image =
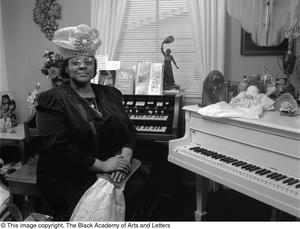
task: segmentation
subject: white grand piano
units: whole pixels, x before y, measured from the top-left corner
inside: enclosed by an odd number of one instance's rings
[[[300,216],[300,116],[291,117],[281,116],[278,111],[268,111],[263,113],[262,117],[258,120],[239,118],[214,118],[204,117],[197,113],[199,107],[195,105],[184,107],[185,113],[185,135],[181,138],[169,141],[169,151],[168,160],[177,165],[193,172],[198,176],[196,176],[197,208],[195,214],[195,218],[198,222],[205,213],[205,203],[209,180],[217,182],[265,203],[299,218]]]

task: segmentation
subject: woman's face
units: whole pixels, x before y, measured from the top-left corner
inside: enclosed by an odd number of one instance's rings
[[[68,75],[69,73],[70,80],[77,84],[83,85],[89,83],[92,78],[93,78],[95,74],[94,73],[95,62],[93,57],[87,56],[77,56],[69,59],[67,69]]]

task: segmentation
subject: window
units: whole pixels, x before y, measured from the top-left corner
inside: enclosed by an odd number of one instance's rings
[[[202,80],[200,79],[198,69],[195,63],[195,55],[192,37],[190,13],[187,0],[128,0],[128,3],[124,20],[119,44],[117,52],[117,56],[121,63],[121,67],[126,68],[132,68],[138,61],[161,62],[165,61],[160,49],[162,41],[169,35],[173,35],[175,39],[174,43],[164,45],[164,48],[170,48],[173,56],[179,68],[178,70],[173,64],[173,69],[175,81],[184,91],[185,97],[201,97]]]

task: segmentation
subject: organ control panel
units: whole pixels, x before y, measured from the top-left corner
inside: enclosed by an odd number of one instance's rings
[[[179,115],[180,107],[182,107],[182,95],[124,95],[123,104],[127,113],[129,117],[133,122],[136,128],[137,132],[137,138],[141,139],[163,141],[165,141],[179,137],[178,136],[178,127]]]

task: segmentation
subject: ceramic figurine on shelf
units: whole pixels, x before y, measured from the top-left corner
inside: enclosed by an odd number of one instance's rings
[[[15,108],[16,108],[16,104],[13,98],[13,97],[8,94],[4,94],[1,96],[0,111],[1,128],[1,132],[6,132],[7,129],[17,126],[17,121],[16,116],[14,112]]]

